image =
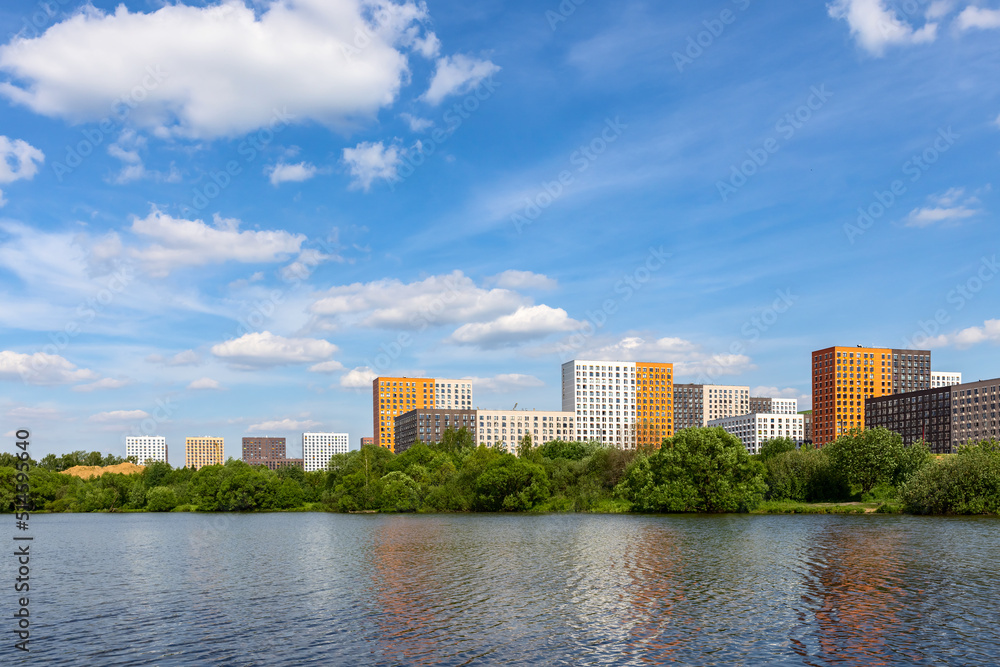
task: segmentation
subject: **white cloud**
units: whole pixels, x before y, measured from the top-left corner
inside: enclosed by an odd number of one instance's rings
[[[463,94],[473,89],[483,80],[500,71],[500,67],[488,60],[481,60],[460,54],[438,58],[436,65],[436,70],[429,87],[422,98],[432,105],[437,105],[446,97],[453,94]]]
[[[378,376],[370,367],[357,367],[340,377],[340,385],[349,388],[371,388],[373,380]]]
[[[129,123],[154,130],[158,136],[209,138],[242,134],[274,123],[276,118],[345,127],[393,103],[409,75],[407,54],[396,47],[408,47],[424,55],[435,52],[437,41],[431,34],[422,35],[422,25],[429,19],[424,3],[381,0],[310,0],[262,1],[249,5],[237,0],[225,0],[220,4],[199,7],[172,3],[149,13],[131,12],[122,4],[111,14],[89,5],[34,39],[17,38],[0,49],[0,66],[14,82],[0,83],[0,93],[38,113],[84,123],[116,116],[123,107],[121,99],[141,101],[128,115]]]
[[[981,210],[971,207],[980,201],[974,196],[965,196],[965,188],[952,188],[942,194],[928,197],[930,205],[913,209],[907,216],[906,226],[913,227],[926,227],[939,222],[946,222],[962,220],[979,214]]]
[[[449,338],[450,342],[466,345],[474,345],[484,348],[495,348],[519,343],[547,336],[553,333],[571,331],[579,328],[583,324],[570,318],[564,309],[543,305],[523,306],[513,313],[501,316],[490,322],[465,324],[457,329]]]
[[[73,383],[97,379],[97,374],[89,369],[79,369],[72,363],[60,356],[37,352],[33,354],[23,354],[3,349],[0,353],[0,380],[23,380],[26,384],[37,385],[53,385]]]
[[[958,27],[963,30],[974,29],[989,29],[1000,28],[1000,9],[992,10],[974,6],[968,6],[959,15],[956,20]]]
[[[44,420],[49,421],[62,418],[63,416],[59,411],[53,408],[41,408],[35,407],[19,406],[8,411],[7,416],[12,419]]]
[[[151,239],[154,243],[145,247],[131,250],[131,255],[145,266],[151,275],[158,277],[168,275],[175,267],[196,266],[233,261],[245,263],[262,263],[282,261],[290,254],[298,252],[306,237],[281,230],[269,231],[239,231],[240,220],[224,219],[216,214],[211,227],[201,220],[188,220],[175,218],[154,208],[146,218],[134,217],[131,229],[134,234]]]
[[[257,424],[250,425],[247,429],[247,432],[259,432],[270,433],[294,431],[305,431],[320,425],[322,423],[312,420],[295,420],[287,418],[279,421],[267,421]]]
[[[927,339],[926,345],[931,348],[952,347],[964,349],[986,342],[1000,344],[1000,319],[985,320],[983,326],[974,326],[966,328],[951,334],[944,334]]]
[[[335,318],[334,326],[349,323],[370,327],[418,329],[445,324],[484,321],[513,311],[521,306],[530,305],[531,300],[512,291],[498,288],[486,290],[475,285],[474,281],[458,270],[450,274],[433,276],[417,282],[407,283],[392,279],[334,287],[310,307],[310,311],[318,316]]]
[[[322,362],[329,359],[339,348],[323,339],[295,338],[286,338],[265,331],[246,334],[236,339],[232,339],[212,347],[211,352],[217,357],[241,369],[254,369],[293,364]]]
[[[398,180],[397,169],[402,161],[403,151],[397,145],[384,146],[382,141],[374,143],[370,142],[361,142],[354,148],[343,148],[343,160],[348,166],[353,179],[350,189],[361,189],[367,192],[375,180],[393,181]]]
[[[285,282],[290,283],[304,280],[309,277],[316,267],[326,262],[331,260],[343,263],[344,259],[341,255],[331,255],[325,254],[316,249],[308,248],[300,253],[296,260],[284,267],[279,271],[280,276]]]
[[[848,23],[852,34],[863,48],[873,55],[881,56],[887,46],[899,44],[916,44],[934,41],[936,37],[937,23],[929,22],[919,29],[900,19],[895,10],[887,6],[884,0],[835,0],[827,6],[829,15],[836,19],[845,19]]]
[[[930,4],[925,14],[925,18],[933,20],[942,18],[950,13],[954,6],[954,0],[936,0]]]
[[[331,360],[313,365],[308,370],[312,372],[323,373],[332,373],[344,370],[345,368],[341,363],[335,360]]]
[[[223,386],[217,381],[211,378],[205,377],[192,381],[187,387],[188,390],[222,390]]]
[[[91,416],[88,421],[98,423],[121,422],[146,419],[150,417],[149,413],[142,410],[118,410],[98,413]]]
[[[707,353],[700,345],[674,336],[648,340],[638,336],[629,336],[602,346],[599,342],[589,347],[583,347],[573,356],[580,358],[638,360],[668,363],[673,363],[675,377],[695,378],[700,382],[709,383],[722,376],[738,375],[756,368],[751,359],[745,355]],[[571,336],[566,344],[571,345],[575,342]]]
[[[310,179],[318,173],[318,169],[313,165],[306,162],[302,162],[295,164],[287,164],[282,161],[267,170],[270,182],[274,187],[284,182],[302,182]]]
[[[422,133],[434,125],[433,121],[404,112],[400,114],[400,117],[407,122],[412,132]]]
[[[488,279],[487,283],[498,287],[510,289],[533,289],[550,290],[558,287],[557,281],[542,274],[538,274],[530,271],[508,270]]]
[[[4,207],[8,202],[8,200],[4,197],[3,190],[0,190],[0,208]]]
[[[474,377],[466,377],[462,379],[471,381],[477,391],[484,391],[498,393],[506,393],[522,389],[545,386],[544,382],[535,376],[522,374],[500,374],[490,378]]]
[[[176,354],[166,361],[166,364],[170,366],[188,366],[201,364],[202,360],[199,354],[193,350],[189,349]]]
[[[11,140],[6,136],[0,135],[0,183],[10,183],[22,179],[31,180],[37,172],[39,167],[44,161],[44,155],[42,151],[32,146],[25,141],[20,139]]]
[[[133,382],[128,379],[121,379],[105,378],[92,383],[73,387],[73,391],[80,392],[89,392],[101,389],[118,389],[129,385]]]

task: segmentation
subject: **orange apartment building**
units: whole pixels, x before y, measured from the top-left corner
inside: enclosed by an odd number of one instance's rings
[[[373,422],[374,444],[395,451],[395,417],[416,409],[473,409],[473,388],[470,380],[449,379],[393,377],[378,377],[373,380]]]

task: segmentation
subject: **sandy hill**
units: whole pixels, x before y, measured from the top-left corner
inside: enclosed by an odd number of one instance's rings
[[[133,474],[141,473],[145,467],[128,462],[104,467],[98,466],[75,466],[62,471],[62,473],[79,477],[83,479],[88,479],[108,473]]]

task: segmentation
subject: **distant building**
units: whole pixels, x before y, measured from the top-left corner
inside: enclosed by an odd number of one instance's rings
[[[411,410],[418,409],[473,409],[473,386],[471,380],[393,377],[378,377],[373,380],[373,423],[375,444],[395,451],[395,418]]]
[[[476,432],[477,444],[489,447],[498,447],[515,454],[519,442],[524,435],[531,435],[533,445],[537,446],[553,440],[571,441],[575,439],[575,414],[571,412],[526,410],[476,410]]]
[[[126,457],[134,457],[137,464],[142,465],[153,462],[167,462],[167,449],[166,438],[163,436],[126,436]]]
[[[798,412],[803,416],[804,434],[804,444],[811,444],[813,441],[813,419],[811,410]]]
[[[196,470],[209,465],[222,465],[224,461],[224,438],[220,437],[203,436],[185,438],[185,466]]]
[[[363,447],[370,445],[375,445],[376,441],[374,437],[362,437],[360,440],[360,446]]]
[[[252,466],[264,466],[272,470],[276,470],[282,467],[293,467],[304,468],[304,459],[290,459],[286,457],[286,439],[282,437],[243,437],[242,442],[243,461]]]
[[[404,452],[418,441],[425,443],[434,443],[442,440],[445,431],[466,428],[472,436],[472,442],[476,444],[476,410],[446,409],[413,409],[395,418],[394,428],[396,444],[396,453]]]
[[[797,398],[750,397],[750,412],[784,414],[794,414],[798,412]]]
[[[707,425],[711,427],[721,427],[731,434],[739,438],[750,454],[759,454],[761,446],[768,441],[778,438],[787,438],[795,442],[797,447],[801,446],[804,440],[804,423],[803,416],[799,414],[754,413],[743,415],[733,416],[712,420]]]
[[[707,426],[710,420],[746,414],[751,412],[750,386],[689,384],[676,384],[674,390],[674,422],[676,430]]]
[[[931,388],[935,388],[962,384],[962,373],[958,372],[953,372],[931,371]]]
[[[950,453],[952,449],[952,431],[951,388],[947,386],[868,399],[865,408],[865,428],[883,427],[901,435],[905,446],[920,441],[925,441],[933,453]]]
[[[990,439],[1000,440],[997,414],[1000,391],[1000,377],[989,380],[965,383],[950,387],[952,415],[951,442],[953,451],[960,446]]]
[[[349,449],[349,435],[345,433],[318,433],[303,433],[302,437],[303,455],[303,467],[305,472],[310,472],[327,469],[330,458],[335,454],[347,453]]]

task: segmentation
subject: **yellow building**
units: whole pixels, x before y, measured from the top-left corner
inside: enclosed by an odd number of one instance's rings
[[[224,438],[218,437],[203,436],[186,438],[185,445],[185,466],[196,470],[206,465],[223,465]]]
[[[473,389],[471,380],[393,377],[378,377],[373,382],[373,432],[375,444],[395,452],[395,417],[415,409],[444,409],[473,410]]]

